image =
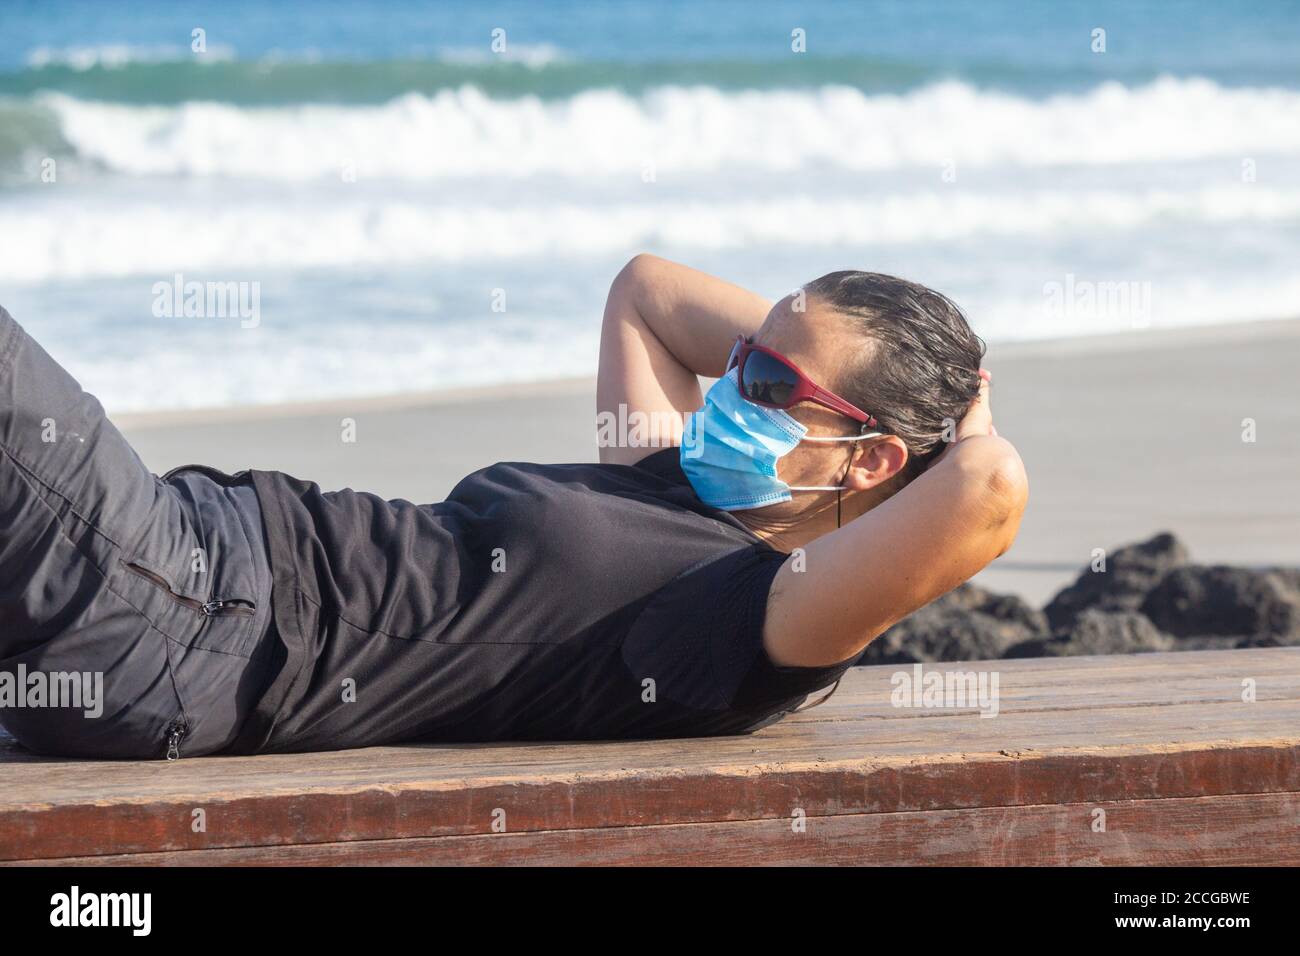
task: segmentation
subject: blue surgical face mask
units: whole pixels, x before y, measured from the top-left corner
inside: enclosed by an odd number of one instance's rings
[[[777,461],[803,441],[831,442],[856,441],[881,435],[878,431],[843,437],[806,437],[807,428],[784,410],[765,407],[746,400],[740,393],[735,368],[710,388],[703,408],[690,416],[682,438],[680,464],[700,500],[713,507],[728,511],[758,508],[790,501],[794,491],[841,491],[843,486],[789,486],[777,476]]]

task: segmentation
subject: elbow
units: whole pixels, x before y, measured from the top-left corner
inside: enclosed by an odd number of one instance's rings
[[[1011,443],[999,437],[993,437],[992,441],[999,443],[986,475],[986,486],[989,494],[999,509],[1009,514],[1022,512],[1028,500],[1029,487],[1027,474],[1022,460],[1018,452]]]
[[[623,268],[622,272],[638,272],[653,268],[663,260],[656,256],[650,253],[643,252],[635,255],[627,262]]]
[[[1014,541],[1029,498],[1029,483],[1024,465],[1017,450],[1006,439],[994,438],[1000,445],[985,477],[984,492],[993,530],[999,543],[998,556],[1006,552]]]
[[[617,274],[612,282],[607,296],[605,312],[605,322],[618,321],[625,317],[630,310],[638,312],[644,292],[651,284],[652,276],[661,261],[653,255],[642,253],[629,260]]]
[[[1005,439],[997,436],[983,436],[961,442],[960,465],[964,474],[964,484],[970,497],[969,504],[973,513],[982,516],[982,522],[998,555],[1008,549],[1014,540],[1029,497],[1029,483],[1025,467],[1015,447]]]
[[[613,281],[611,288],[611,295],[620,290],[633,290],[646,284],[663,261],[658,257],[648,253],[641,253],[632,257],[622,268]]]

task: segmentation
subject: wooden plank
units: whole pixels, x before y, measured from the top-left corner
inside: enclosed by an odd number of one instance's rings
[[[489,832],[495,810],[505,811],[512,832],[740,821],[786,817],[795,804],[814,816],[1290,791],[1300,789],[1300,648],[954,664],[936,669],[996,668],[1001,681],[999,717],[982,718],[974,710],[893,708],[888,703],[893,666],[855,669],[834,701],[748,737],[587,744],[421,745],[321,754],[142,762],[59,761],[35,757],[12,748],[0,755],[0,860],[468,835]],[[1242,678],[1256,681],[1258,701],[1241,701]],[[204,811],[207,830],[192,832],[194,810]]]
[[[1098,800],[1229,793],[1281,792],[1300,788],[1300,747],[1284,748],[1214,748],[1195,751],[1136,753],[1111,757],[1059,755],[1028,757],[997,755],[912,764],[807,767],[747,774],[668,775],[565,782],[468,783],[462,788],[407,787],[341,791],[308,788],[283,794],[236,798],[218,792],[189,800],[87,804],[0,814],[0,859],[25,859],[97,852],[120,853],[258,845],[276,845],[488,833],[501,814],[513,831],[619,827],[787,817],[795,806],[814,816],[1050,803],[1086,798]],[[205,831],[193,832],[196,810],[202,810]]]
[[[938,865],[957,866],[994,865],[1269,866],[1300,865],[1300,793],[1290,793],[881,814],[854,814],[806,819],[804,832],[796,832],[791,818],[688,825],[600,828],[439,838],[423,838],[73,858],[44,862],[62,865],[532,865]],[[1094,830],[1098,810],[1105,813],[1105,832]]]

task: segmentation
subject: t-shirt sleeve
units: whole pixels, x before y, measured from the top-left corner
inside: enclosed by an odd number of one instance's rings
[[[653,679],[659,698],[700,712],[776,710],[835,682],[853,664],[852,660],[829,667],[780,667],[771,662],[761,642],[768,595],[773,579],[787,556],[757,544],[718,556],[688,568],[657,592],[635,621],[624,642],[623,660],[637,680]]]

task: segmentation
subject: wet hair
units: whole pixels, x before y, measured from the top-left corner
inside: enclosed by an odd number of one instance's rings
[[[909,460],[900,476],[899,488],[917,476],[947,447],[943,440],[945,423],[960,421],[977,395],[980,385],[979,370],[986,346],[974,333],[960,309],[947,297],[924,286],[889,275],[849,270],[830,273],[804,286],[805,292],[847,318],[852,329],[873,343],[845,366],[833,391],[878,419],[880,431],[900,437],[908,448]]]

